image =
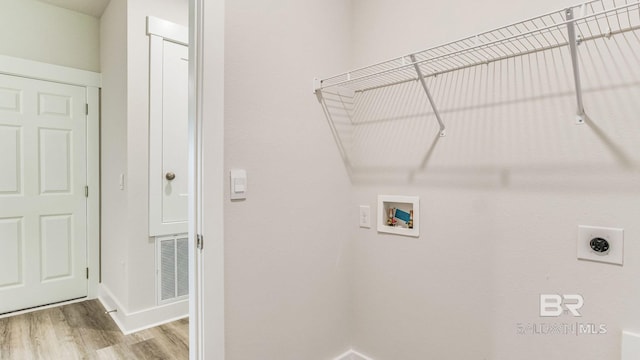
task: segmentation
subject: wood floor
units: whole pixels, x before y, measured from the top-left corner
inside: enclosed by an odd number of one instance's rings
[[[104,309],[98,300],[90,300],[82,302],[43,310],[7,318],[0,319],[0,360],[63,360],[86,359],[114,360],[157,359],[188,359],[188,318],[125,336],[120,331],[109,315],[104,314]]]

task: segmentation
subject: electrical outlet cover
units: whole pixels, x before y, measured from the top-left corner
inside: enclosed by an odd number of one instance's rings
[[[619,228],[613,228],[586,226],[579,226],[578,232],[577,249],[577,259],[586,260],[612,264],[623,265],[623,237],[624,230]],[[594,251],[591,247],[590,243],[593,238],[601,238],[606,240],[609,245],[608,251],[602,253]]]
[[[362,205],[360,206],[359,223],[360,227],[366,228],[370,228],[371,226],[370,206]]]

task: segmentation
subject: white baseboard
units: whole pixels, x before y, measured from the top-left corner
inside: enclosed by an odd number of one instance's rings
[[[116,310],[118,311],[109,313],[122,332],[126,335],[139,331],[167,323],[187,317],[189,313],[189,307],[188,300],[184,300],[173,303],[161,305],[133,312],[130,312],[124,307],[104,284],[100,284],[98,291],[98,298],[107,311]]]
[[[373,360],[373,359],[362,354],[352,349],[334,359],[335,360]]]

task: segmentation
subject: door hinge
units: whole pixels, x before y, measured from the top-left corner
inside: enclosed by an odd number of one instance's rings
[[[88,199],[89,193],[89,187],[87,186],[85,186],[85,197],[87,197]]]
[[[86,104],[85,105],[85,111],[86,115],[89,115],[89,107],[88,103]]]
[[[89,269],[87,266],[86,271],[86,279],[89,279]]]
[[[200,250],[202,250],[204,246],[204,239],[203,235],[197,234],[196,237],[196,248]]]

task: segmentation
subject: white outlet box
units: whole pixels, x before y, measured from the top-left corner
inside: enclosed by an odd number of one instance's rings
[[[370,228],[371,226],[370,206],[362,205],[360,207],[359,219],[359,223],[360,227],[366,228]]]
[[[577,245],[577,259],[586,260],[612,264],[623,265],[623,237],[624,229],[586,226],[579,226]],[[596,238],[600,238],[606,240],[608,247],[606,251],[602,252],[595,251],[591,245],[591,241]]]

